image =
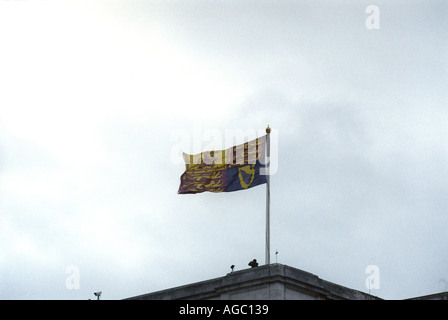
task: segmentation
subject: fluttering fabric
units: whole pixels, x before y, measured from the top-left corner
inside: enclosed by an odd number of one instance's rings
[[[207,191],[212,192],[228,192],[248,189],[258,185],[266,183],[265,166],[265,157],[266,135],[253,140],[224,150],[203,152],[198,154],[192,155],[183,153],[183,157],[186,165],[186,170],[180,178],[180,186],[177,194],[193,194]]]

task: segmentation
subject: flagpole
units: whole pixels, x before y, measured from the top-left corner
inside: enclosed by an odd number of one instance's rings
[[[266,168],[266,241],[265,258],[265,262],[268,266],[270,263],[270,174],[269,170],[270,162],[270,135],[271,129],[268,124],[266,131],[266,155],[267,159]]]

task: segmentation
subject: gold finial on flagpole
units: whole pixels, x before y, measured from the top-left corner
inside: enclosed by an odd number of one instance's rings
[[[270,133],[271,131],[271,127],[270,129],[269,124],[266,129],[266,133]]]

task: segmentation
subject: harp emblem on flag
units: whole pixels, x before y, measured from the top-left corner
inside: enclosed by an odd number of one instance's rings
[[[247,165],[242,167],[238,168],[238,174],[242,188],[246,189],[250,186],[254,179],[255,173],[255,165]]]

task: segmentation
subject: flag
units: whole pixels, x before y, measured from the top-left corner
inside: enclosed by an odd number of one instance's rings
[[[183,153],[183,158],[187,168],[180,178],[180,186],[177,194],[201,193],[205,191],[214,192],[226,192],[244,190],[267,182],[264,170],[265,166],[265,157],[266,135],[256,139],[224,150],[203,152],[198,154],[192,155]]]

